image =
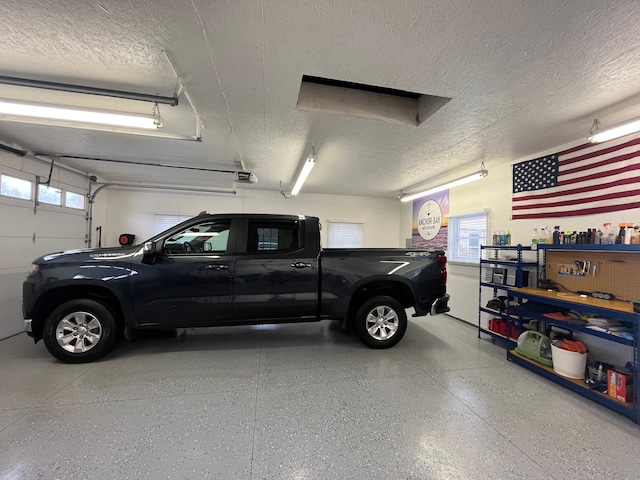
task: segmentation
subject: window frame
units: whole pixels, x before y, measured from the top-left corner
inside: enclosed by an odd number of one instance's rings
[[[479,265],[481,259],[486,257],[486,252],[479,247],[485,245],[490,231],[490,209],[477,210],[470,211],[448,216],[448,246],[447,251],[448,263],[475,266]],[[484,236],[480,234],[477,240],[477,244],[474,248],[477,252],[477,257],[474,255],[461,255],[460,251],[462,240],[467,240],[467,249],[471,249],[470,243],[470,236],[462,237],[460,234],[460,222],[466,220],[470,223],[483,221],[480,217],[484,217]],[[471,226],[467,226],[466,229],[472,231]]]
[[[4,197],[22,201],[26,201],[30,202],[33,201],[34,195],[34,183],[33,181],[3,173],[0,173],[0,195]],[[17,180],[21,182],[25,182],[30,184],[30,189],[29,198],[25,198],[17,196],[7,194],[2,192],[2,178],[9,178],[7,179]]]
[[[40,184],[37,189],[38,199],[37,199],[39,204],[42,204],[62,207],[63,197],[63,189],[61,188],[49,186],[50,185]],[[51,202],[41,198],[42,193],[49,191],[58,191],[58,199],[57,203]]]
[[[362,221],[350,220],[352,221],[338,220],[328,220],[327,237],[327,248],[343,248],[347,249],[356,248],[364,248],[364,222]],[[347,245],[343,245],[337,246],[333,245],[335,238],[333,234],[335,226],[344,226],[346,225],[357,225],[360,227],[359,234],[360,245],[356,246]]]
[[[88,195],[79,193],[69,190],[64,190],[64,207],[67,208],[80,211],[86,211],[87,204],[86,200]],[[68,202],[69,197],[70,193],[73,196],[77,196],[78,198],[82,198],[82,203],[83,203],[82,207],[70,206]]]
[[[172,214],[156,213],[155,215],[154,236],[157,236],[172,229],[178,225],[191,219],[197,216],[196,214]],[[171,217],[171,221],[165,221]],[[178,220],[173,223],[174,218]],[[167,225],[169,226],[162,226]]]

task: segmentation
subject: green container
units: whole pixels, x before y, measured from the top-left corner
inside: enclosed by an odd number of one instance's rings
[[[529,359],[550,367],[554,366],[551,357],[551,343],[549,337],[535,330],[529,330],[524,332],[519,336],[516,348],[515,349],[517,353]]]

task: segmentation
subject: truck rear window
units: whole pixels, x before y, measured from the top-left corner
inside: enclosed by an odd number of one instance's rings
[[[299,222],[284,222],[270,223],[249,221],[248,230],[247,252],[252,253],[265,251],[272,252],[288,252],[300,249],[299,232]]]

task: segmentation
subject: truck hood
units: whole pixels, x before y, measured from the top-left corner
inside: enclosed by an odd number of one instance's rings
[[[91,249],[76,249],[59,252],[49,253],[35,259],[32,263],[36,264],[67,263],[71,262],[94,261],[107,260],[122,259],[130,256],[140,249],[140,244],[127,247],[95,248]]]

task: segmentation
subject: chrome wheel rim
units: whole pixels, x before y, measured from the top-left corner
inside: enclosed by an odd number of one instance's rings
[[[376,340],[380,341],[384,341],[388,340],[396,334],[399,326],[399,320],[397,314],[390,306],[380,305],[371,310],[366,317],[366,328],[369,335]]]
[[[69,314],[62,318],[58,324],[56,330],[56,339],[59,345],[68,352],[75,354],[85,353],[95,347],[101,339],[103,332],[100,321],[93,314],[83,311],[77,311]]]

